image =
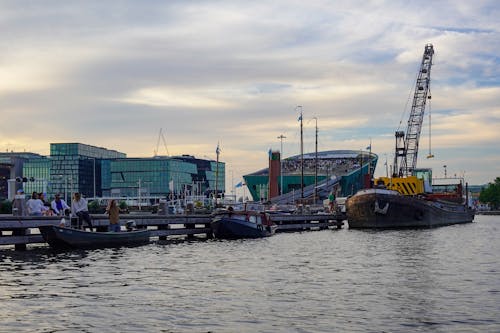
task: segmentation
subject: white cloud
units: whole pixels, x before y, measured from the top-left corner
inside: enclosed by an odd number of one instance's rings
[[[219,108],[228,108],[232,106],[232,104],[220,99],[213,98],[209,92],[205,91],[189,91],[174,89],[167,87],[153,87],[151,88],[144,88],[131,94],[129,97],[126,97],[117,101],[122,102],[136,104],[141,104],[153,106],[170,106],[192,108],[202,108],[206,109]]]

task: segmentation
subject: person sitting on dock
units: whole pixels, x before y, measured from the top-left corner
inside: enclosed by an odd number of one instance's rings
[[[70,208],[64,200],[60,198],[60,194],[58,192],[55,196],[55,198],[51,203],[51,207],[57,216],[61,216],[64,215],[66,210]]]
[[[29,216],[42,216],[42,213],[45,209],[43,202],[40,200],[37,192],[33,192],[31,197],[26,203],[28,211]]]
[[[88,206],[87,201],[83,198],[82,198],[80,193],[76,192],[75,194],[74,192],[73,199],[71,205],[71,211],[73,216],[77,216],[78,217],[80,221],[85,221],[88,225],[90,229],[90,231],[93,231],[93,227],[91,222],[91,218],[88,211]],[[79,222],[79,226],[80,228],[80,224]]]
[[[109,203],[106,209],[106,212],[109,216],[109,231],[114,232],[120,232],[119,213],[119,208],[116,202],[116,200],[112,199]]]

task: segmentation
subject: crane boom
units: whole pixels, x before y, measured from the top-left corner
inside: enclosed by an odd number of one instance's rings
[[[406,134],[402,131],[395,131],[396,142],[393,177],[403,177],[411,175],[416,166],[417,160],[419,139],[421,131],[427,99],[431,99],[430,92],[430,77],[432,62],[434,51],[432,44],[426,44],[415,88],[413,101],[407,127]]]

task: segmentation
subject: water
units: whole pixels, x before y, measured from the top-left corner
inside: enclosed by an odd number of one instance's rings
[[[380,231],[333,230],[280,234],[265,240],[156,242],[142,247],[65,252],[55,252],[45,247],[31,248],[26,252],[0,251],[0,332],[320,332],[500,332],[500,216],[476,216],[476,223],[426,230]]]

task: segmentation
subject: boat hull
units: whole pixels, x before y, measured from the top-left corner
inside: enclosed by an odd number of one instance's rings
[[[473,222],[474,216],[474,211],[461,204],[451,203],[439,201],[431,201],[418,197],[405,196],[393,191],[378,189],[367,189],[359,191],[356,195],[349,198],[346,203],[347,219],[350,228],[404,228],[435,227],[463,223],[468,223]]]
[[[150,234],[149,230],[144,230],[125,232],[90,232],[76,229],[53,226],[45,226],[39,228],[43,238],[52,248],[97,248],[108,247],[133,246],[145,244],[149,242]]]
[[[259,238],[272,236],[275,232],[278,226],[272,225],[268,225],[256,224],[248,221],[244,221],[239,219],[234,219],[227,217],[222,217],[220,218],[215,218],[211,223],[211,227],[215,238],[228,239],[251,238]]]

